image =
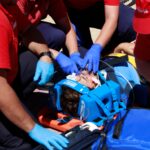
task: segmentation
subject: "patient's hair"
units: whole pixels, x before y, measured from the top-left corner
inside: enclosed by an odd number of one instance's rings
[[[79,101],[80,93],[79,93],[72,89],[68,87],[64,86],[62,86],[62,94],[60,100],[61,98],[60,102],[61,100],[61,105],[63,112],[64,112],[72,116],[77,117],[78,117],[77,113]]]

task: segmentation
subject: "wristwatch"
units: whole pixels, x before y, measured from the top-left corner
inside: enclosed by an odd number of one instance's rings
[[[38,57],[39,57],[39,58],[43,56],[47,56],[51,58],[52,59],[53,59],[52,54],[50,51],[45,51],[47,52],[41,52]]]

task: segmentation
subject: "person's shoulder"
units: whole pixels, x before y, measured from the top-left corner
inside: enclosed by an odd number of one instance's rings
[[[10,23],[8,18],[6,14],[4,9],[1,7],[0,8],[0,26],[6,27],[10,26]]]
[[[0,20],[7,18],[5,14],[5,10],[4,7],[3,9],[1,5],[0,10]],[[1,24],[3,22],[1,21],[0,21]]]

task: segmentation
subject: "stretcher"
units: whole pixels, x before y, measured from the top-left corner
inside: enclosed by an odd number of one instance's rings
[[[54,88],[55,94],[51,94],[54,96],[50,96],[50,97],[54,97],[54,104],[56,109],[57,107],[57,113],[56,111],[54,115],[51,110],[53,109],[44,109],[40,115],[39,115],[38,119],[41,124],[63,132],[68,130],[76,126],[77,125],[81,125],[86,122],[92,122],[98,126],[103,128],[104,122],[110,119],[110,120],[114,118],[116,114],[125,109],[126,109],[126,104],[121,97],[120,88],[120,84],[114,81],[110,80],[107,81],[104,77],[102,73],[99,71],[98,73],[101,80],[101,86],[100,86],[95,89],[91,90],[75,81],[67,79],[62,80],[55,84]],[[62,86],[66,86],[80,93],[81,94],[78,107],[76,112],[78,113],[79,118],[76,118],[72,116],[65,114],[62,109],[60,100],[62,92]],[[111,58],[111,65],[122,64],[122,62],[125,62],[127,58],[123,57],[116,61],[112,61],[113,58]],[[132,73],[133,68],[130,69],[127,65],[127,68],[132,71],[130,72]],[[110,59],[107,60],[108,64]],[[106,66],[105,65],[103,69],[105,69]],[[51,89],[50,92],[51,93]]]
[[[78,126],[83,124],[84,122],[76,118],[74,118],[66,114],[65,114],[58,112],[54,112],[50,109],[46,108],[43,108],[43,111],[42,109],[38,116],[38,120],[40,123],[41,124],[47,127],[48,127],[52,128],[61,132],[66,132],[66,131],[71,129],[78,125]]]

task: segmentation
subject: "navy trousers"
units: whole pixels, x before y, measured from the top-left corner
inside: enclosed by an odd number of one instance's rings
[[[91,37],[89,27],[93,27],[99,29],[101,29],[105,21],[104,7],[104,3],[102,2],[97,2],[96,4],[86,9],[82,10],[76,10],[71,8],[69,11],[69,14],[71,21],[75,26],[77,35],[78,36],[79,44],[83,46],[83,47],[90,48],[93,42]],[[136,35],[135,31],[133,29],[132,25],[132,21],[134,14],[134,10],[131,8],[122,4],[120,4],[119,15],[118,25],[116,30],[111,39],[109,43],[108,43],[103,51],[107,51],[109,52],[115,48],[119,43],[124,42],[129,42],[135,39]]]
[[[29,138],[26,133],[25,133],[14,125],[2,114],[0,114],[0,150],[42,150],[46,149],[44,148],[40,145],[39,145]],[[19,60],[19,70],[18,75],[15,81],[14,82],[13,87],[16,92],[22,101],[25,97],[26,97],[30,95],[36,87],[36,85],[33,81],[33,78],[35,71],[36,66],[38,59],[36,55],[29,51],[25,47],[21,47],[20,49]],[[41,32],[41,34],[50,48],[53,48],[59,50],[64,44],[65,38],[65,34],[54,25],[47,23],[41,22],[40,24],[35,27]]]
[[[6,119],[4,115],[0,114],[0,119],[1,117],[0,124],[0,150],[47,150],[43,146],[36,143],[28,137],[28,135],[21,130],[19,129],[8,120]]]

